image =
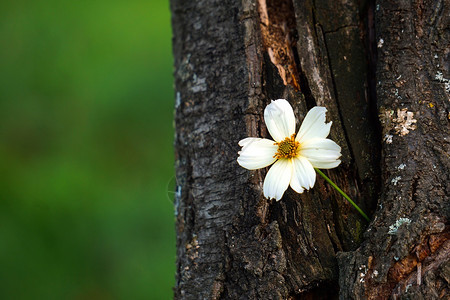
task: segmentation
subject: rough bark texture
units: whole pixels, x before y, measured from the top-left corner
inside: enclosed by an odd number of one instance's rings
[[[426,275],[416,289],[409,288],[408,293],[427,295],[428,291],[440,293],[449,276],[447,222],[446,191],[448,179],[448,93],[445,89],[448,72],[444,14],[448,3],[438,2],[431,4],[390,1],[377,4],[377,9],[368,3],[354,0],[301,1],[279,0],[202,0],[190,1],[172,0],[174,43],[176,102],[176,165],[177,187],[175,201],[177,224],[177,273],[175,299],[335,299],[340,294],[342,299],[375,297],[379,288],[382,297],[403,293],[400,285],[410,281],[418,265]],[[318,105],[327,107],[329,120],[333,121],[331,136],[342,148],[342,165],[326,173],[369,214],[379,205],[371,227],[332,188],[319,178],[314,188],[302,194],[288,190],[280,202],[269,201],[262,196],[262,183],[267,170],[247,171],[237,164],[238,140],[249,136],[269,137],[263,118],[264,108],[272,99],[288,98],[300,122],[311,107]],[[377,73],[378,111],[374,95],[374,56],[373,13],[376,9],[379,58]],[[401,216],[404,223],[391,235],[388,230]],[[381,115],[382,135],[377,119]],[[383,156],[380,173],[380,148]],[[435,79],[438,70],[444,75]],[[365,241],[359,248],[365,230]]]
[[[447,77],[449,73],[449,1],[428,1],[391,0],[378,2],[376,7],[378,56],[377,71],[377,83],[378,105],[383,131],[382,160],[382,192],[375,218],[365,234],[365,242],[356,252],[339,254],[340,279],[341,299],[448,299],[450,272],[449,209],[448,201],[449,189],[449,89]]]

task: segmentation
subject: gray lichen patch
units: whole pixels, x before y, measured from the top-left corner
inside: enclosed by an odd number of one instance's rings
[[[206,79],[204,78],[197,77],[197,76],[195,73],[193,76],[193,81],[191,85],[190,90],[194,93],[203,92],[207,90],[207,88]]]
[[[397,185],[399,181],[401,178],[401,176],[398,176],[394,177],[391,181],[392,184],[393,182],[393,185]]]
[[[188,243],[186,245],[186,251],[188,258],[189,258],[193,261],[199,257],[198,250],[200,247],[198,242],[197,235],[194,234],[192,240]]]
[[[399,170],[403,170],[406,166],[406,164],[402,163],[396,168]]]
[[[394,113],[394,111],[390,109],[387,109],[383,107],[381,107],[380,110],[379,119],[383,127],[383,135],[385,135],[389,133],[389,132],[393,127],[392,121]]]
[[[380,38],[377,44],[377,48],[382,48],[384,43],[384,39]]]
[[[394,130],[395,134],[403,136],[407,135],[411,130],[415,130],[417,121],[414,117],[414,113],[407,110],[407,108],[397,109],[396,116],[394,110],[386,109],[383,107],[381,107],[379,117],[380,121],[383,126],[383,131],[384,141],[389,144],[392,143],[392,135],[390,134],[391,130]]]
[[[384,138],[383,136],[383,141],[384,141],[388,144],[392,144],[392,141],[393,135],[385,134]]]
[[[414,113],[412,112],[408,112],[406,107],[402,109],[397,109],[397,118],[393,119],[394,122],[397,123],[394,128],[396,133],[403,136],[409,133],[409,130],[415,130],[417,125],[413,124],[417,122],[418,121],[412,117],[414,117]]]
[[[400,218],[393,224],[389,226],[389,229],[388,234],[391,235],[395,235],[397,232],[400,226],[401,226],[404,224],[409,225],[411,222],[411,220],[407,218]]]
[[[450,80],[444,77],[442,72],[438,71],[435,76],[435,79],[439,81],[439,82],[444,84],[445,90],[448,93],[450,93]]]

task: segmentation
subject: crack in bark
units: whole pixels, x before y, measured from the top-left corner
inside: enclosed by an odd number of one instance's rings
[[[258,0],[258,7],[260,19],[260,27],[263,39],[263,42],[272,63],[277,67],[279,74],[283,81],[284,85],[292,85],[296,90],[300,90],[300,81],[298,68],[299,66],[295,60],[295,53],[293,48],[297,41],[298,37],[292,0]]]
[[[338,114],[342,124],[343,134],[345,138],[346,144],[349,145],[348,150],[349,150],[351,159],[354,160],[354,157],[353,148],[348,135],[348,131],[345,125],[343,124],[345,124],[342,113],[342,109],[340,107],[339,94],[337,90],[337,86],[335,80],[335,75],[331,64],[331,60],[329,58],[328,63],[328,67],[330,71],[331,76],[332,86],[336,99],[336,104],[338,112]],[[319,24],[315,25],[316,31],[316,35],[318,35],[317,28],[320,28],[320,34],[324,37],[322,38],[327,57],[330,57],[329,47],[328,46],[325,37],[321,34],[325,33],[321,25]],[[338,31],[337,29],[336,32]]]
[[[301,67],[298,54],[297,47],[294,47],[294,55],[296,63],[298,67],[297,68],[299,76],[300,89],[302,92],[304,96],[307,108],[310,109],[317,105],[316,101],[309,86],[309,84],[305,74],[304,73]]]
[[[343,29],[350,28],[358,28],[358,25],[348,24],[350,25],[346,25],[340,26],[339,27],[332,29],[334,30],[326,30],[328,31],[323,30],[323,32],[324,34],[335,33]]]

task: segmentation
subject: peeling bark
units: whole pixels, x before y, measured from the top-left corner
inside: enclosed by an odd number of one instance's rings
[[[449,278],[448,249],[448,144],[448,92],[444,89],[448,74],[448,23],[444,17],[448,14],[448,4],[438,0],[435,4],[393,0],[376,3],[352,0],[327,1],[299,0],[251,0],[233,1],[203,0],[189,1],[171,0],[173,17],[176,102],[176,167],[177,187],[175,200],[177,240],[177,276],[175,290],[175,299],[337,299],[385,298],[406,295],[432,295],[442,293]],[[319,105],[327,107],[329,120],[334,121],[330,137],[342,147],[342,165],[326,173],[370,215],[377,209],[370,225],[337,193],[319,177],[313,190],[298,194],[289,189],[280,202],[269,201],[262,196],[262,183],[267,170],[247,171],[236,163],[239,140],[246,137],[269,137],[263,118],[264,107],[277,98],[287,98],[300,122],[312,106]],[[376,70],[378,103],[375,96],[375,61],[377,44],[379,60]],[[376,16],[377,38],[374,34],[374,11]]]

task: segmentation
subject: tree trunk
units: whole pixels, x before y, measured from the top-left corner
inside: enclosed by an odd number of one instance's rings
[[[440,299],[449,297],[450,266],[449,215],[448,197],[449,193],[449,102],[450,82],[447,78],[449,74],[449,1],[390,1],[379,1],[376,7],[376,24],[378,52],[378,60],[376,69],[378,105],[383,132],[382,155],[382,188],[377,211],[361,246],[354,252],[339,254],[341,297],[345,299]]]
[[[419,2],[392,0],[376,3],[352,0],[249,0],[235,1],[202,0],[190,1],[172,0],[176,98],[176,170],[177,184],[175,200],[177,240],[177,271],[175,299],[337,299],[356,299],[419,296],[425,297],[445,295],[450,276],[448,231],[449,110],[448,25],[449,3],[444,1],[427,1]],[[237,165],[238,141],[246,137],[269,137],[263,119],[265,105],[278,98],[286,98],[293,106],[297,117],[302,120],[308,109],[316,105],[327,106],[329,120],[334,121],[330,137],[342,147],[342,165],[326,173],[373,219],[370,225],[323,180],[319,177],[314,188],[300,195],[289,189],[280,202],[270,201],[262,196],[262,183],[267,170],[249,171]],[[376,17],[376,39],[374,29],[374,13]]]

